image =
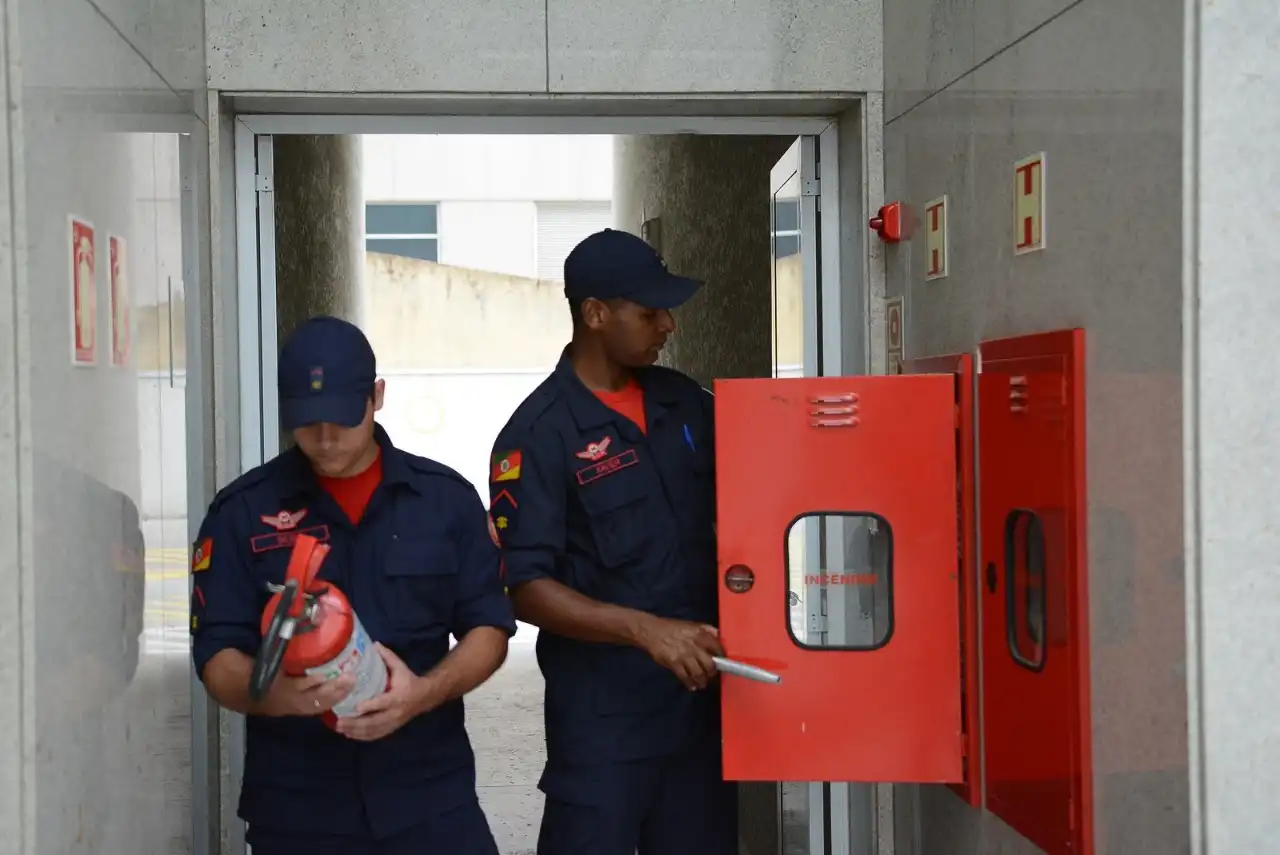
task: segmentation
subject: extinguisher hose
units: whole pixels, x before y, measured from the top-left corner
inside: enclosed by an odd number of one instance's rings
[[[257,654],[255,658],[248,691],[250,699],[256,703],[264,698],[278,674],[289,641],[285,629],[292,603],[299,594],[298,584],[296,580],[288,580],[284,586]]]

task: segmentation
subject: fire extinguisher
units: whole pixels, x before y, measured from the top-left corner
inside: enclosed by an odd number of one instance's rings
[[[330,727],[335,727],[337,718],[353,716],[358,705],[385,692],[390,681],[385,664],[346,596],[333,584],[316,578],[330,548],[311,535],[299,534],[291,552],[283,586],[273,586],[274,593],[263,612],[261,626],[263,642],[255,658],[248,694],[255,703],[265,696],[282,668],[288,676],[319,675],[331,680],[347,673],[353,674],[356,683],[350,693],[321,719]]]

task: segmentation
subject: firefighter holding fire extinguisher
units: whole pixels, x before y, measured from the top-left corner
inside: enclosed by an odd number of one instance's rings
[[[398,450],[375,420],[385,392],[372,349],[358,327],[334,318],[318,316],[301,325],[280,351],[278,376],[281,421],[297,445],[239,478],[216,496],[200,529],[192,560],[191,628],[194,665],[210,696],[223,707],[247,715],[245,767],[238,815],[248,823],[248,841],[258,855],[497,855],[497,848],[476,796],[474,755],[464,727],[463,696],[487,680],[502,664],[516,626],[500,575],[500,558],[484,506],[467,480],[442,464]],[[359,693],[360,669],[335,676],[280,673],[257,701],[249,688],[263,640],[264,611],[284,581],[294,544],[313,539],[329,549],[317,577],[343,593],[359,626],[376,645],[363,651],[377,663],[378,683],[359,704],[342,704]],[[459,641],[450,651],[449,634]]]

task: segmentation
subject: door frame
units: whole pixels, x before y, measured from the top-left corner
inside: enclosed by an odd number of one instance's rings
[[[234,276],[237,334],[234,401],[226,402],[240,416],[226,426],[237,433],[228,446],[239,449],[243,471],[272,458],[279,450],[278,411],[274,392],[277,346],[273,167],[275,134],[465,134],[770,135],[806,137],[813,141],[808,154],[823,172],[817,177],[822,188],[812,207],[825,236],[806,276],[805,307],[806,365],[825,375],[867,373],[871,283],[883,281],[883,259],[873,251],[865,228],[842,228],[842,217],[866,219],[879,202],[867,194],[880,186],[881,160],[868,160],[880,149],[868,135],[879,132],[867,117],[879,109],[878,99],[855,95],[843,100],[840,114],[783,116],[662,114],[664,108],[677,108],[675,98],[649,101],[653,116],[604,115],[611,102],[582,100],[575,115],[474,116],[442,115],[244,113],[230,117],[234,130],[230,167],[235,183]],[[876,850],[874,785],[833,783],[816,785],[823,792],[824,828],[830,828],[830,855],[869,855]],[[243,764],[243,719],[235,715],[227,737],[228,768],[221,770],[224,798],[237,793]],[[243,840],[243,827],[224,829],[224,840]]]
[[[771,169],[770,202],[793,177],[799,180],[798,226],[802,259],[803,346],[802,373],[807,377],[864,373],[865,364],[847,343],[866,339],[866,335],[849,336],[848,325],[865,320],[866,278],[850,289],[842,280],[842,270],[866,268],[850,266],[842,255],[866,258],[865,238],[851,241],[841,228],[843,190],[855,188],[859,199],[866,195],[860,161],[842,166],[839,127],[835,122],[816,135],[800,135]],[[874,785],[842,782],[809,782],[809,850],[837,855],[870,855],[875,849]],[[805,572],[814,574],[822,555],[829,566],[844,566],[844,534],[841,520],[806,520],[805,540],[814,546],[805,550]],[[824,585],[806,586],[806,622],[822,621],[827,632],[842,631],[845,624],[845,598],[828,598]],[[777,798],[781,810],[781,789]]]

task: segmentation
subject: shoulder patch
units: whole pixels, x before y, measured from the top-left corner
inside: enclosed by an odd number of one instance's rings
[[[521,453],[519,449],[499,452],[494,452],[491,459],[491,481],[495,483],[502,482],[516,481],[520,479],[521,471]]]
[[[207,571],[211,564],[213,541],[212,537],[206,537],[194,544],[191,561],[191,573],[194,574],[200,572]]]

